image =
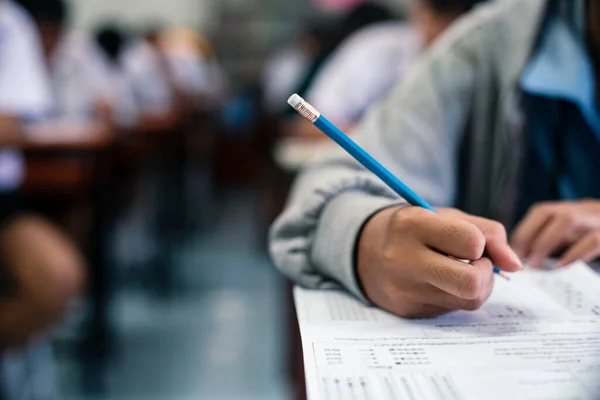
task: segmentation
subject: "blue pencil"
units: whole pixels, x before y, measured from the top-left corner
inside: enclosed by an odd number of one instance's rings
[[[334,141],[366,168],[378,177],[393,190],[407,201],[410,205],[422,207],[437,214],[438,212],[380,163],[326,118],[314,107],[297,94],[293,94],[289,99],[287,103],[291,106],[301,115]],[[494,267],[494,272],[505,277],[499,268]]]

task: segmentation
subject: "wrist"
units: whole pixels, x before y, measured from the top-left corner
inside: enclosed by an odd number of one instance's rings
[[[338,195],[328,202],[321,212],[312,243],[310,256],[312,265],[319,274],[336,282],[359,298],[364,299],[363,293],[360,289],[357,281],[355,255],[360,232],[368,220],[380,210],[396,205],[403,200],[373,196],[357,191],[348,191]]]
[[[357,239],[355,259],[356,272],[357,282],[365,296],[369,297],[368,292],[368,286],[366,283],[372,280],[371,272],[373,266],[380,264],[383,250],[383,244],[387,228],[390,220],[394,218],[400,211],[409,207],[406,205],[398,205],[386,208],[375,213],[366,221]]]

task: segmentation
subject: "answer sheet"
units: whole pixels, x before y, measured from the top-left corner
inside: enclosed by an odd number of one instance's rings
[[[295,300],[301,332],[309,400],[359,400],[364,399],[405,400],[593,400],[600,399],[600,277],[585,264],[577,263],[567,268],[552,272],[528,270],[511,276],[510,282],[497,276],[493,294],[483,308],[475,312],[459,311],[431,320],[403,320],[378,309],[367,307],[347,294],[340,292],[295,289]]]

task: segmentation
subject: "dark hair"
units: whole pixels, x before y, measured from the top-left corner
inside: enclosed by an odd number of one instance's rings
[[[324,32],[325,39],[321,50],[314,60],[305,77],[298,86],[295,91],[302,96],[307,92],[321,68],[342,42],[353,34],[366,27],[373,24],[392,20],[396,17],[389,9],[381,5],[374,3],[361,3],[353,8],[337,23],[332,24],[332,27]],[[294,111],[290,108],[287,112],[292,115]]]
[[[373,3],[362,3],[350,10],[350,12],[342,19],[341,28],[343,39],[349,36],[353,33],[371,24],[391,20],[395,17],[389,9],[381,5]]]
[[[62,25],[68,22],[69,16],[69,10],[68,6],[64,0],[17,0],[17,3],[21,5],[37,22],[49,22]]]
[[[127,43],[128,37],[126,31],[116,24],[111,23],[103,25],[96,29],[95,34],[95,40],[99,46],[107,56],[111,62],[118,64],[123,49]]]
[[[165,29],[161,23],[157,22],[152,22],[146,25],[142,32],[142,37],[151,42],[154,43],[158,40],[161,34]]]
[[[469,11],[479,3],[482,3],[488,0],[421,0],[428,4],[432,8],[438,12],[443,13],[464,13]]]
[[[333,52],[344,40],[360,30],[372,24],[392,20],[396,17],[389,9],[379,4],[367,2],[359,4],[350,10],[332,29],[328,38],[328,43],[325,44],[324,50],[327,56]]]

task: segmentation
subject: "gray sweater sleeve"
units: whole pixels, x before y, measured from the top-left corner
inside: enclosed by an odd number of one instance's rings
[[[355,133],[357,142],[423,198],[435,206],[447,207],[454,204],[457,184],[457,154],[461,135],[471,104],[475,65],[481,56],[479,28],[483,22],[481,16],[475,15],[458,24],[417,63],[399,86],[394,89],[386,99],[374,106]],[[354,254],[357,239],[363,226],[373,214],[384,208],[404,202],[376,177],[364,169],[340,149],[329,148],[313,160],[296,182],[286,208],[271,230],[270,240],[272,257],[281,271],[299,284],[307,287],[327,289],[343,287],[359,297],[363,297],[355,275]]]

